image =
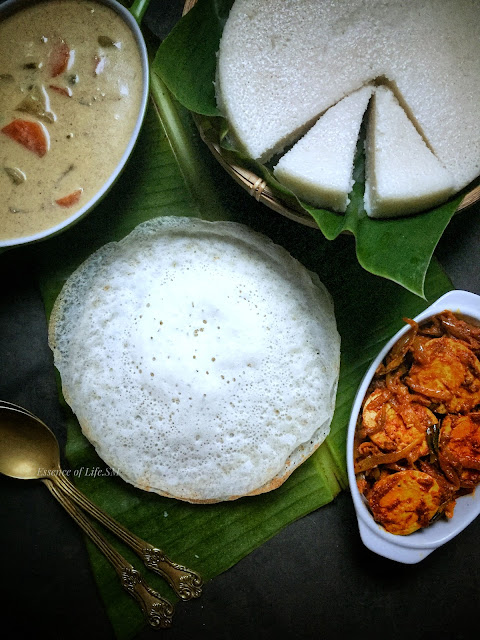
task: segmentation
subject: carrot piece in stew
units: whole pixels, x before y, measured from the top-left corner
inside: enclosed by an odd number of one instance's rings
[[[68,87],[66,88],[50,84],[49,87],[51,89],[57,93],[66,97],[71,97],[72,95],[72,90]]]
[[[67,70],[71,52],[69,46],[62,40],[55,45],[50,54],[49,59],[50,74],[52,78],[58,76]]]
[[[21,144],[29,150],[35,153],[40,157],[44,156],[48,150],[49,146],[49,135],[43,124],[36,122],[19,119],[16,119],[1,129],[2,133],[8,136],[15,141]]]
[[[65,196],[59,199],[55,200],[56,204],[63,207],[70,207],[76,204],[79,200],[84,189],[80,188]]]

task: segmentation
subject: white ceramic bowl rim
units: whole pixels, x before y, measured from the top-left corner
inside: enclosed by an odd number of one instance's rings
[[[83,206],[73,214],[56,225],[35,234],[10,239],[0,240],[0,249],[28,244],[45,239],[67,229],[90,211],[103,197],[115,182],[125,165],[134,147],[140,131],[146,110],[149,87],[149,74],[148,57],[145,42],[141,31],[135,19],[128,9],[115,0],[91,0],[109,7],[119,14],[131,29],[136,40],[141,58],[142,74],[142,92],[138,116],[128,144],[118,163],[109,178],[98,192]],[[24,6],[31,5],[31,0],[7,0],[0,4],[0,19],[19,10]]]
[[[453,517],[449,520],[438,520],[429,527],[417,531],[407,536],[402,536],[389,533],[380,525],[375,522],[362,495],[358,491],[354,469],[353,456],[354,438],[357,420],[363,399],[377,367],[398,339],[410,329],[406,324],[383,348],[370,366],[361,383],[354,402],[349,423],[347,443],[347,466],[350,489],[357,516],[361,537],[366,546],[377,553],[398,561],[410,563],[419,561],[429,553],[453,538],[480,514],[480,490],[457,499]],[[423,321],[435,314],[447,309],[457,312],[480,323],[480,296],[466,291],[454,290],[442,296],[414,319],[418,322]]]

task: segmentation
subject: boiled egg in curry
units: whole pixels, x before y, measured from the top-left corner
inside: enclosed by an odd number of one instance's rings
[[[441,412],[464,412],[472,409],[480,403],[480,364],[478,359],[468,346],[463,344],[454,338],[444,337],[419,345],[413,352],[414,363],[410,371],[407,382],[411,389],[430,399]]]

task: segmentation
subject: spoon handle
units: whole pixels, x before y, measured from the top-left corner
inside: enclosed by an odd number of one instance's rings
[[[92,540],[111,563],[115,569],[125,590],[138,602],[150,626],[154,628],[167,628],[171,626],[174,609],[172,604],[147,585],[141,574],[129,563],[123,557],[92,525],[82,512],[50,479],[45,479],[44,482],[52,494],[66,510],[74,520]]]
[[[184,601],[201,596],[203,581],[198,573],[170,560],[162,550],[144,541],[132,533],[117,521],[100,509],[75,487],[64,474],[51,476],[57,487],[76,502],[79,506],[105,526],[136,553],[142,560],[146,567],[162,576],[181,599]]]

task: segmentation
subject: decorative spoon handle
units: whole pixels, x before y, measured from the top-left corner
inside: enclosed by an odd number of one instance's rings
[[[104,554],[114,567],[124,588],[139,604],[150,626],[154,628],[167,628],[171,626],[174,612],[174,607],[169,601],[162,597],[150,587],[146,583],[141,574],[116,551],[110,544],[91,524],[82,512],[59,488],[50,478],[42,480],[55,498],[59,501],[69,514]]]
[[[79,506],[106,527],[128,546],[142,559],[146,567],[162,576],[181,599],[187,600],[201,596],[203,581],[198,573],[170,560],[163,551],[144,541],[132,533],[117,521],[99,508],[93,503],[72,484],[64,474],[60,473],[51,477],[55,485],[70,498],[74,500]]]

